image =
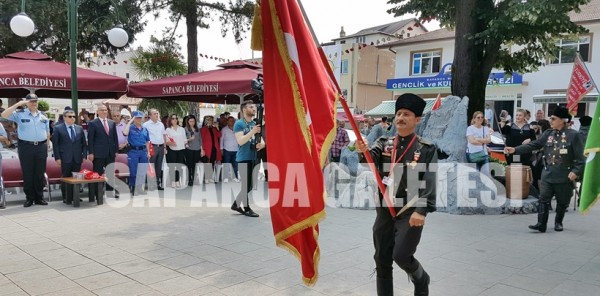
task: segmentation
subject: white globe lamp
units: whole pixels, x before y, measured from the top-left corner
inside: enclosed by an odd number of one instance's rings
[[[10,27],[13,33],[21,37],[27,37],[33,34],[35,27],[34,22],[24,13],[20,13],[12,18],[10,22]]]
[[[113,28],[108,32],[108,39],[111,44],[116,47],[121,47],[125,46],[128,42],[129,37],[128,36],[127,32],[121,27],[117,26]]]

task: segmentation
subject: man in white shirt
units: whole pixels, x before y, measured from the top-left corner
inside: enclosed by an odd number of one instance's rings
[[[235,123],[235,118],[230,116],[227,120],[227,125],[221,130],[222,136],[220,140],[220,146],[222,149],[223,160],[223,164],[229,163],[230,166],[224,166],[223,173],[223,182],[228,182],[230,172],[233,171],[233,182],[239,182],[238,177],[238,167],[236,159],[236,155],[239,148],[235,135],[233,131],[233,127]],[[231,167],[231,170],[225,170],[226,167]]]
[[[484,114],[486,121],[487,119],[487,124],[489,127],[493,127],[494,114],[492,108],[491,110],[490,104],[486,104],[485,107]]]
[[[162,185],[163,177],[162,165],[165,153],[166,155],[165,142],[165,128],[164,124],[160,120],[160,115],[157,109],[149,109],[149,120],[143,123],[143,127],[144,127],[149,131],[150,141],[154,152],[149,161],[150,164],[154,164],[156,174],[157,188],[159,190],[164,190]]]

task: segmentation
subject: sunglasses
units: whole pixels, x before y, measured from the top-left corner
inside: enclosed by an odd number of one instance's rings
[[[71,115],[67,115],[69,116],[65,116],[63,117],[70,118],[74,118],[77,116]]]

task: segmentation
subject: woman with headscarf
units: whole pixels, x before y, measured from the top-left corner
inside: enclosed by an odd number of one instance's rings
[[[205,155],[203,159],[203,162],[212,164],[212,170],[214,171],[216,163],[220,163],[222,159],[220,144],[221,133],[218,127],[218,123],[214,122],[214,117],[210,115],[204,117],[203,123],[200,132],[202,140],[202,148],[204,151]],[[207,181],[212,182],[217,181],[218,177],[212,177]],[[208,174],[211,175],[212,173]]]

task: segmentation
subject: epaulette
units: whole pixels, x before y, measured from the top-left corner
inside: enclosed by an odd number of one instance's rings
[[[421,144],[432,146],[435,145],[432,142],[419,136],[418,139]]]

